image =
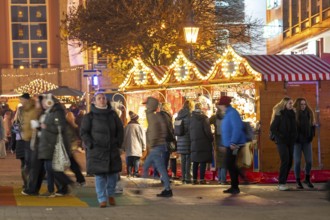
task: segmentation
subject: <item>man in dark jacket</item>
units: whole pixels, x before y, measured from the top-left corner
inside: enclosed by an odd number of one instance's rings
[[[156,195],[159,197],[173,197],[172,190],[171,190],[169,177],[166,169],[164,163],[162,156],[166,151],[166,145],[167,129],[165,121],[162,115],[158,112],[156,113],[157,108],[158,110],[159,101],[152,97],[148,97],[144,104],[146,104],[146,115],[148,126],[146,134],[147,140],[147,145],[149,148],[149,154],[146,159],[143,168],[143,177],[147,177],[149,167],[153,164],[156,168],[160,174],[164,184],[164,190],[159,194]]]
[[[120,151],[123,141],[124,128],[120,119],[109,103],[104,93],[96,93],[94,97],[94,102],[91,106],[91,112],[84,116],[80,131],[82,139],[86,147],[87,159],[87,172],[95,175],[95,181],[97,197],[101,208],[107,207],[107,200],[111,206],[115,206],[115,201],[113,195],[115,194],[115,190],[118,178],[118,174],[122,169],[122,164],[120,155]]]

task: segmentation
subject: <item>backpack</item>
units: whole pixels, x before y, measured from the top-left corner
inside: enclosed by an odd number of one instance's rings
[[[183,120],[179,120],[177,118],[174,122],[174,135],[177,136],[183,136],[184,134],[184,122]]]
[[[251,122],[247,122],[243,121],[243,130],[245,134],[247,142],[249,142],[253,140],[254,138],[254,131],[250,123]]]

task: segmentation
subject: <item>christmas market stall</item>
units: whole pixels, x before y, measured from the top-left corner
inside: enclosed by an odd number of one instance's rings
[[[144,107],[141,103],[147,97],[151,95],[157,98],[162,102],[167,102],[171,103],[174,116],[181,108],[185,99],[191,99],[202,103],[205,113],[210,117],[214,112],[214,104],[221,96],[225,95],[233,97],[232,105],[239,111],[243,120],[251,123],[255,129],[255,138],[252,142],[253,163],[250,170],[260,173],[257,181],[267,181],[267,172],[277,172],[279,167],[279,159],[275,144],[269,140],[269,125],[273,106],[285,96],[290,96],[295,99],[301,96],[306,97],[315,111],[319,122],[322,121],[326,130],[318,129],[318,134],[313,143],[314,160],[313,169],[330,168],[330,149],[326,149],[326,145],[330,140],[325,133],[330,125],[329,98],[330,80],[330,65],[324,62],[315,56],[309,55],[258,55],[240,56],[229,46],[226,51],[216,61],[196,61],[192,62],[180,52],[174,62],[169,66],[148,67],[139,59],[134,60],[134,66],[128,73],[126,78],[119,88],[120,92],[126,97],[126,108],[139,114],[143,122],[144,112]],[[322,168],[319,163],[322,158]],[[323,148],[317,146],[323,144]]]

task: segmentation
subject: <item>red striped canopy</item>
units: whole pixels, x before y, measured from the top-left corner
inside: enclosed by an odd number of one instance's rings
[[[268,81],[297,81],[320,80],[330,80],[330,64],[322,60],[314,55],[246,55],[243,56],[254,70],[262,74],[262,79]]]

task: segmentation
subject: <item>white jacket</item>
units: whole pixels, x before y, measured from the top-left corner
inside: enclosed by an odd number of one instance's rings
[[[126,156],[134,156],[141,157],[142,155],[142,151],[146,151],[146,137],[145,132],[140,124],[134,123],[130,123],[125,127],[124,132],[124,141],[122,147],[126,153]]]

